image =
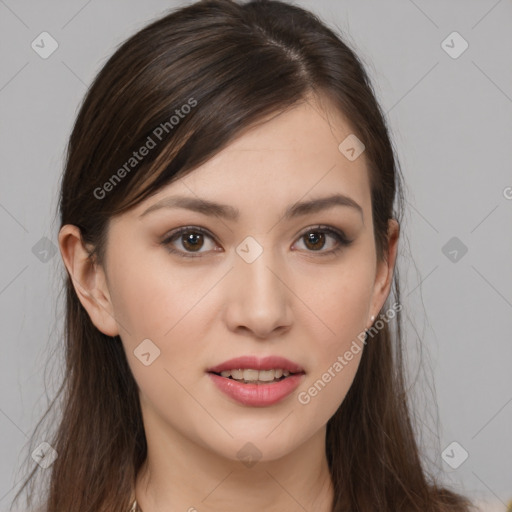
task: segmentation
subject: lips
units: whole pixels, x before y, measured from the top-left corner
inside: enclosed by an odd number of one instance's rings
[[[234,358],[207,369],[207,373],[212,373],[219,374],[223,371],[237,369],[243,369],[266,370],[279,369],[286,370],[293,374],[298,373],[305,373],[303,369],[300,365],[280,356],[268,356],[263,358],[259,358],[255,356],[241,356],[243,357]]]
[[[278,403],[291,395],[305,378],[305,372],[301,366],[285,358],[277,356],[268,356],[260,359],[254,356],[245,356],[232,359],[207,369],[207,374],[218,390],[235,402],[244,406],[255,407],[267,407]],[[283,376],[271,382],[261,382],[253,383],[234,380],[230,377],[220,376],[221,372],[227,372],[231,370],[244,370],[244,374],[253,374],[249,370],[261,372],[271,370],[283,370]],[[290,374],[285,376],[285,372]]]
[[[216,387],[222,393],[235,403],[250,407],[267,407],[278,403],[284,400],[292,394],[303,381],[305,374],[292,374],[288,377],[282,380],[271,383],[259,384],[242,383],[231,379],[222,377],[214,373],[207,373],[208,376]]]

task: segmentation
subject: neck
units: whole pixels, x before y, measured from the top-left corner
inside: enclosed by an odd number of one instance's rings
[[[261,460],[252,465],[246,465],[239,460],[234,461],[221,456],[210,449],[198,445],[174,430],[166,429],[150,429],[155,435],[147,436],[148,450],[147,458],[137,477],[135,492],[138,504],[143,512],[161,512],[171,510],[181,510],[191,512],[212,512],[220,510],[227,512],[239,512],[241,507],[248,512],[295,510],[314,510],[318,512],[331,512],[333,493],[331,478],[325,453],[325,427],[291,452],[276,460]]]

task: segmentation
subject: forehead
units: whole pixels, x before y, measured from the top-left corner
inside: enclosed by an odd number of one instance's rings
[[[335,193],[348,195],[365,208],[369,207],[369,183],[364,152],[352,162],[339,149],[340,143],[353,133],[346,119],[327,101],[309,100],[283,112],[276,113],[244,131],[222,150],[198,168],[186,174],[178,180],[164,187],[154,196],[138,207],[136,213],[140,214],[150,205],[172,193],[178,193],[231,204],[243,213],[245,209],[281,209],[293,202]]]

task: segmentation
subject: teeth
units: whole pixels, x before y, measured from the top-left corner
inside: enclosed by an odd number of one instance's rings
[[[258,380],[266,382],[273,381],[275,377],[275,371],[273,370],[268,370],[264,371],[260,371],[257,375]]]
[[[259,381],[264,382],[270,382],[283,376],[287,378],[290,374],[289,370],[277,369],[268,370],[242,369],[234,369],[232,370],[226,370],[221,372],[221,376],[227,378],[231,377],[236,380],[251,382],[255,382]]]

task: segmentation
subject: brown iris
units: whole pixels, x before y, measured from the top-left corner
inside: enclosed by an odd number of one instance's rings
[[[311,232],[303,236],[305,237],[307,247],[310,242],[314,245],[313,249],[320,249],[324,246],[325,242],[325,233],[313,232]]]
[[[204,234],[192,232],[185,235],[182,235],[182,239],[183,245],[185,249],[194,251],[201,248],[204,242],[203,238]],[[199,238],[201,242],[200,246],[197,245]]]

